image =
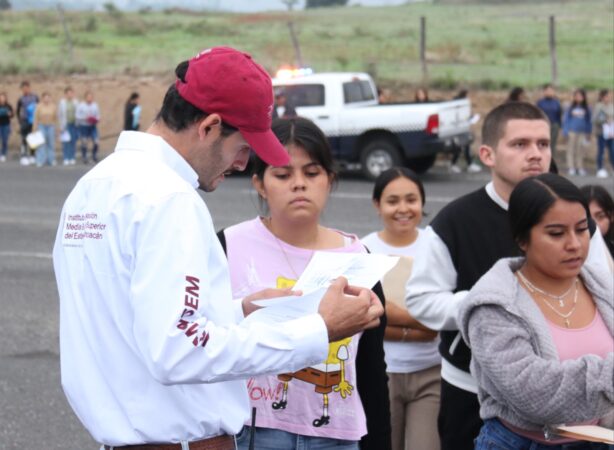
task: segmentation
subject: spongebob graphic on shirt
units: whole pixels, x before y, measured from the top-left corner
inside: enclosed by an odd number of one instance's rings
[[[277,375],[278,379],[283,382],[282,398],[272,403],[272,409],[277,410],[284,410],[288,403],[288,393],[290,381],[294,379],[313,385],[315,392],[322,395],[322,416],[314,419],[312,423],[313,427],[321,427],[330,423],[329,408],[329,394],[334,391],[340,394],[341,400],[353,394],[354,386],[346,379],[345,362],[350,359],[349,348],[352,336],[329,344],[329,350],[327,360],[317,365],[304,368],[296,372]],[[292,288],[297,281],[279,276],[276,284],[279,289]]]

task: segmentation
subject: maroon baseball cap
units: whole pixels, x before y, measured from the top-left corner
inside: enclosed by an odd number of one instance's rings
[[[273,92],[271,78],[264,69],[253,60],[250,55],[228,47],[215,47],[203,51],[190,60],[184,82],[177,80],[176,87],[181,97],[194,106],[209,114],[218,113],[224,122],[238,129],[259,157],[269,164],[275,166],[289,165],[289,154],[271,130],[273,103]]]

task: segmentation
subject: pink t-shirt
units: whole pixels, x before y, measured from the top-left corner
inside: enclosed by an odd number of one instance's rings
[[[247,384],[251,405],[257,408],[256,426],[282,430],[303,435],[358,441],[367,432],[365,415],[359,395],[356,382],[355,360],[360,334],[350,338],[330,344],[328,358],[320,364],[289,374],[248,378]],[[226,244],[233,296],[237,299],[269,287],[285,288],[293,286],[313,255],[313,251],[292,246],[276,238],[262,223],[260,217],[225,229]],[[343,247],[325,250],[333,252],[367,252],[357,237],[340,232],[347,244]]]
[[[562,327],[548,320],[546,320],[556,348],[559,356],[559,360],[562,361],[580,358],[585,355],[592,354],[605,358],[607,354],[614,351],[614,340],[600,314],[597,310],[594,317],[589,325],[581,328],[568,328]],[[520,429],[509,424],[505,423],[510,429],[519,434],[539,442],[550,444],[560,444],[576,441],[573,439],[563,438],[559,439],[545,440],[543,434],[539,432],[533,432]],[[579,424],[569,424],[572,425],[595,425],[600,421],[596,419]]]

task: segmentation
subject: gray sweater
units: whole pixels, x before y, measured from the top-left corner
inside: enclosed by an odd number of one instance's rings
[[[497,417],[525,430],[538,430],[554,425],[591,420],[604,417],[614,409],[614,353],[610,352],[605,359],[590,354],[574,360],[560,361],[545,318],[539,308],[517,280],[514,273],[522,264],[524,258],[505,258],[497,262],[476,284],[461,304],[458,321],[462,335],[472,350],[471,370],[479,385],[480,416],[484,419]],[[601,272],[585,265],[581,273],[582,280],[595,301],[597,308],[610,332],[614,335],[614,281],[610,272],[605,268]]]

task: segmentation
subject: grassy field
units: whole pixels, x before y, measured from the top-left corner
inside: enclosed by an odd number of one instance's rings
[[[74,46],[73,59],[69,54],[65,36],[57,11],[0,12],[0,75],[44,74],[52,76],[73,73],[109,75],[130,73],[139,75],[169,73],[180,60],[189,58],[203,48],[215,45],[232,45],[248,51],[272,72],[283,63],[294,63],[294,53],[289,38],[287,22],[293,20],[297,30],[304,61],[318,71],[343,70],[372,71],[381,83],[416,83],[422,81],[418,47],[420,16],[427,17],[427,57],[429,61],[429,82],[431,86],[450,89],[463,85],[504,90],[515,84],[532,88],[550,80],[550,60],[548,48],[548,16],[556,15],[559,70],[559,84],[563,87],[581,86],[592,89],[612,86],[614,78],[614,2],[610,0],[585,0],[535,4],[510,2],[501,6],[417,4],[382,8],[351,7],[282,13],[252,14],[229,14],[177,11],[126,13],[114,10],[103,12],[66,12],[66,18]]]

